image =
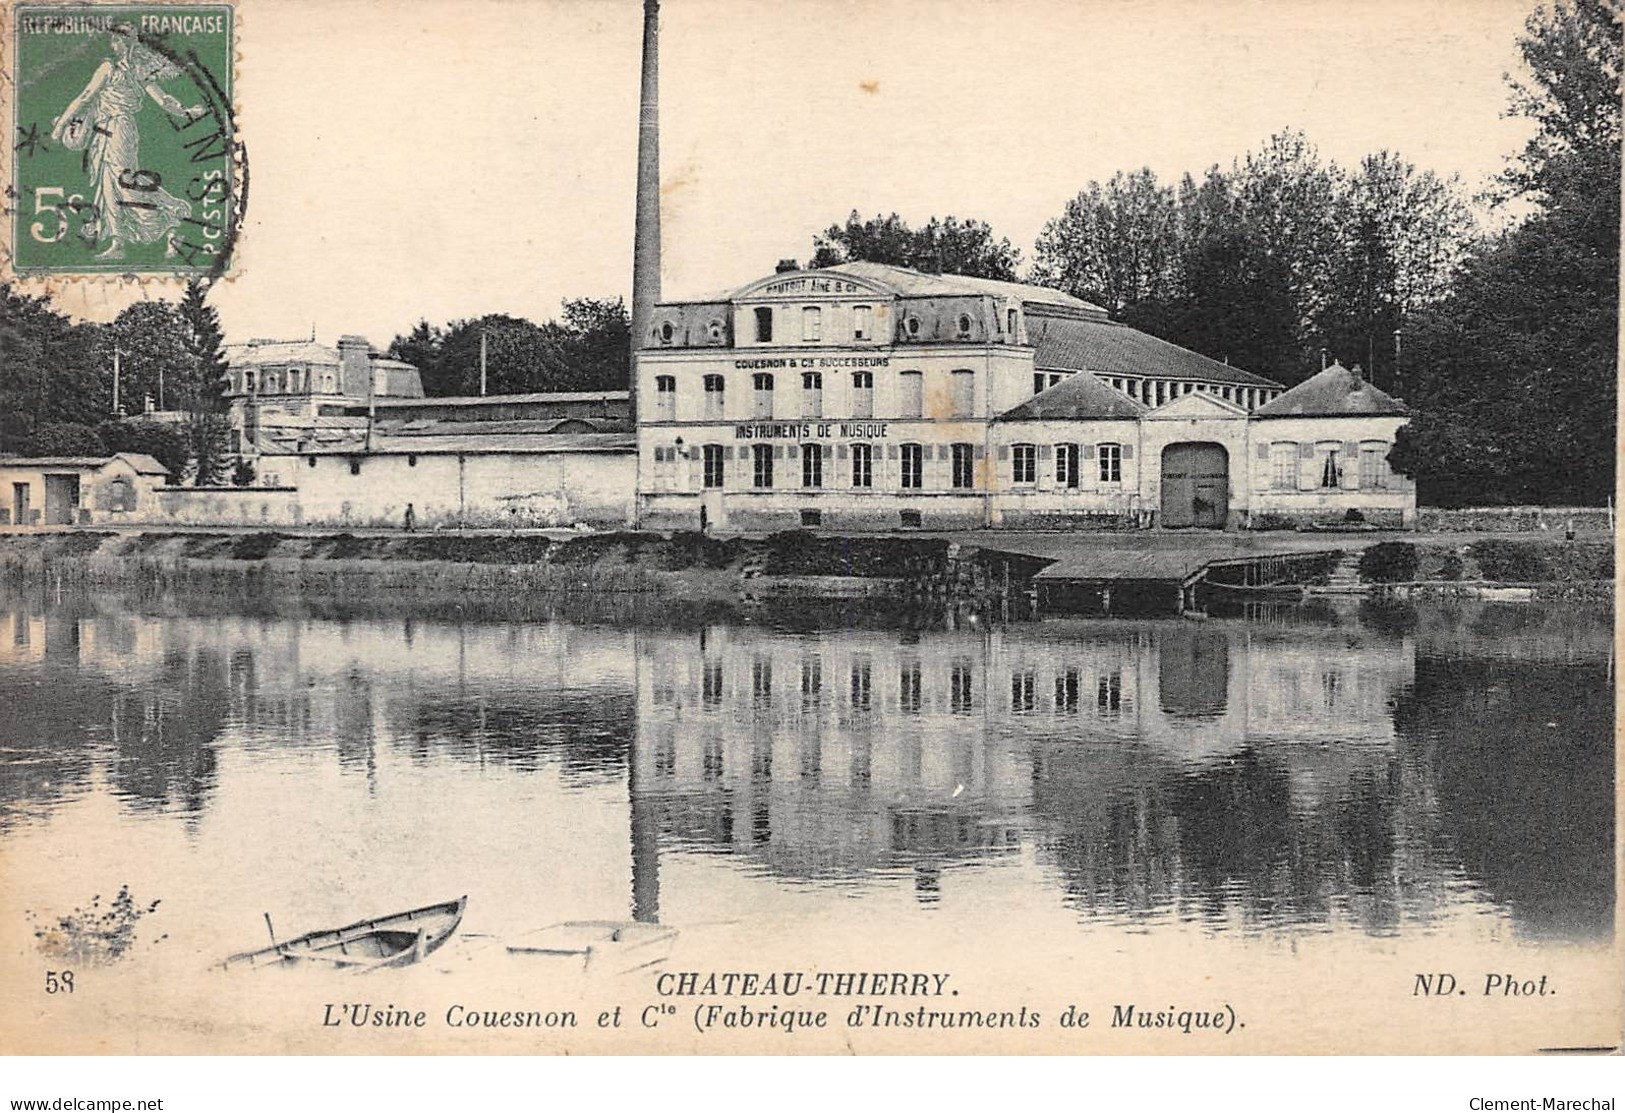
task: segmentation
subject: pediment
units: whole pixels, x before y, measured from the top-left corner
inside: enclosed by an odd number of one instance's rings
[[[1243,420],[1247,417],[1247,411],[1242,407],[1212,394],[1193,392],[1173,399],[1145,415],[1145,420],[1170,419],[1220,419]]]

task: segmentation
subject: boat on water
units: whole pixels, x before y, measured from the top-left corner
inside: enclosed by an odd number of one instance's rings
[[[453,900],[350,924],[341,928],[313,931],[293,939],[256,950],[229,956],[222,965],[227,969],[286,967],[292,965],[330,967],[354,972],[406,966],[422,959],[445,943],[461,922],[468,898],[464,896]]]
[[[561,959],[580,964],[582,969],[602,973],[625,974],[665,962],[678,934],[676,929],[658,924],[627,921],[572,921],[551,925],[519,937],[507,945],[508,954]]]

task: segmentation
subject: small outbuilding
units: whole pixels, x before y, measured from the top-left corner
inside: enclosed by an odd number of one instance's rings
[[[0,525],[25,526],[51,526],[109,524],[141,519],[156,507],[157,489],[166,483],[171,472],[149,454],[123,453],[111,456],[34,457],[0,456],[0,491],[5,497],[0,509]]]

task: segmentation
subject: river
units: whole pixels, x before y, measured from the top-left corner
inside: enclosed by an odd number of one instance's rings
[[[283,934],[468,893],[467,937],[497,941],[568,919],[657,920],[696,934],[724,930],[732,946],[926,938],[974,948],[1019,928],[1058,947],[1125,947],[1135,937],[1226,941],[1226,953],[1277,955],[1313,939],[1486,944],[1606,946],[1613,935],[1613,782],[1611,616],[1605,608],[1459,603],[1412,608],[1286,609],[1243,619],[922,623],[918,629],[776,624],[771,618],[682,629],[263,614],[12,594],[0,602],[0,850],[13,902],[36,923],[127,887],[137,903],[162,902],[139,923],[132,952],[173,972],[264,943],[267,913]]]

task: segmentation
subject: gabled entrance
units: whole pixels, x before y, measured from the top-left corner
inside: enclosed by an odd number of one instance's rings
[[[1166,446],[1162,454],[1160,524],[1165,528],[1200,528],[1223,529],[1227,519],[1229,490],[1228,455],[1224,447],[1215,443],[1177,443]]]

